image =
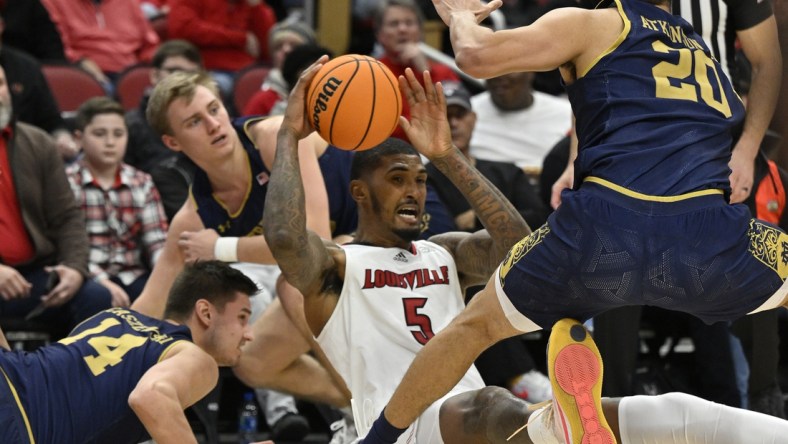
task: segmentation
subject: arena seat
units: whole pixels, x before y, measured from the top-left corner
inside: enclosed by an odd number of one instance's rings
[[[73,117],[78,107],[86,100],[92,97],[106,95],[104,88],[98,81],[85,71],[75,66],[69,65],[42,65],[42,71],[64,118],[69,118]]]
[[[145,90],[151,85],[150,75],[153,68],[147,64],[135,64],[120,73],[116,82],[115,93],[118,101],[126,111],[135,109],[139,106]]]
[[[252,65],[241,70],[235,75],[234,85],[232,94],[233,104],[238,115],[240,115],[248,102],[255,92],[259,91],[263,81],[265,80],[270,70],[270,67],[261,65]]]

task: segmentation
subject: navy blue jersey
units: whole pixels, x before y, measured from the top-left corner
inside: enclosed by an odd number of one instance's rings
[[[328,196],[330,217],[331,231],[332,236],[352,233],[356,230],[358,217],[356,204],[349,192],[350,176],[350,170],[353,156],[353,152],[339,149],[330,144],[318,159]]]
[[[136,443],[146,439],[148,434],[128,404],[128,397],[146,371],[156,364],[170,347],[182,340],[192,341],[188,327],[175,325],[143,315],[127,309],[115,308],[99,313],[83,322],[67,337],[57,343],[43,347],[33,353],[0,351],[0,367],[19,397],[18,415],[26,418],[36,443]],[[0,438],[4,437],[4,432],[0,430]]]
[[[578,79],[566,88],[574,111],[579,142],[579,155],[575,165],[577,187],[586,176],[595,176],[640,193],[659,196],[672,196],[705,189],[719,189],[729,193],[729,162],[732,143],[732,132],[743,122],[744,108],[729,81],[703,41],[686,21],[641,0],[616,0],[616,6],[624,21],[624,29],[616,43],[585,72],[578,72]]]
[[[215,198],[207,175],[203,170],[197,169],[190,190],[190,194],[195,203],[200,218],[205,228],[215,229],[220,236],[244,237],[262,234],[262,218],[270,172],[265,165],[259,151],[247,132],[248,126],[262,119],[258,116],[233,119],[232,124],[238,134],[241,144],[247,155],[250,178],[250,188],[242,206],[236,213],[231,214],[223,204]]]

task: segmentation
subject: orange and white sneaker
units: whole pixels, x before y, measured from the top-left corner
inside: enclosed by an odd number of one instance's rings
[[[601,403],[601,394],[603,367],[601,356],[590,334],[580,322],[570,319],[562,319],[554,325],[548,343],[548,368],[553,390],[553,404],[555,419],[559,428],[563,433],[563,439],[566,444],[616,444],[616,439],[603,414]]]

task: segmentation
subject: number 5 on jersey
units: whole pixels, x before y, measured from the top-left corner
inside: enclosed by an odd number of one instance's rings
[[[417,330],[411,330],[414,339],[422,345],[425,345],[434,335],[431,323],[431,320],[429,316],[418,311],[426,304],[427,298],[403,298],[403,304],[406,324],[411,327],[417,327]]]

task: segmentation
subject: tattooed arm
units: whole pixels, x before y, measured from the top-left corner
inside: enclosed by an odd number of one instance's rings
[[[453,254],[463,287],[483,284],[487,281],[508,251],[515,243],[532,232],[521,215],[499,190],[475,169],[456,147],[445,155],[431,160],[436,167],[447,176],[464,195],[486,229],[471,234],[465,233],[447,233],[433,236],[430,240],[444,246]]]
[[[306,298],[319,295],[323,282],[330,271],[336,269],[337,265],[321,237],[307,229],[306,219],[304,187],[299,166],[298,141],[312,132],[304,112],[305,99],[305,89],[316,72],[316,64],[309,68],[305,70],[291,94],[285,116],[278,133],[277,146],[270,179],[263,218],[263,227],[266,240],[287,281],[303,293]]]
[[[463,286],[485,283],[511,246],[530,233],[530,229],[519,213],[500,191],[478,172],[458,149],[451,145],[451,136],[446,115],[446,103],[441,87],[432,83],[428,72],[424,73],[424,88],[422,88],[411,71],[407,71],[406,76],[400,78],[400,84],[411,110],[411,122],[403,120],[402,124],[412,144],[434,164],[441,172],[445,174],[464,195],[483,224],[487,229],[472,234],[462,233],[450,233],[434,236],[430,239],[448,249],[454,255]]]

